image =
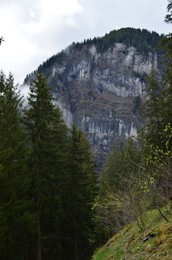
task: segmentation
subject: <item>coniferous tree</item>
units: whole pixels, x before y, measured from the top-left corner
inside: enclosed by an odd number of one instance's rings
[[[172,97],[172,34],[168,34],[162,41],[162,44],[161,44],[165,51],[165,65],[166,69],[163,82],[158,82],[156,74],[154,70],[150,75],[148,81],[147,94],[147,98],[143,106],[143,112],[146,119],[146,124],[142,131],[143,135],[143,138],[146,143],[146,147],[149,148],[150,144],[157,145],[159,146],[159,148],[165,149],[165,145],[162,139],[160,134],[165,128],[169,123],[172,124],[172,101],[171,103]],[[171,15],[172,5],[170,2],[167,7],[168,14],[166,16],[165,20],[168,24],[172,22]],[[172,139],[171,144],[172,146]]]
[[[171,132],[172,120],[172,52],[172,34],[170,33],[163,39],[162,44],[165,51],[165,67],[166,69],[163,82],[158,82],[154,73],[150,75],[148,84],[147,93],[147,99],[143,108],[145,114],[146,120],[146,124],[141,133],[141,142],[145,158],[146,165],[147,171],[147,178],[145,181],[147,187],[151,191],[154,205],[159,211],[162,216],[163,215],[159,208],[170,197],[171,189],[171,162],[172,140]],[[172,5],[170,1],[167,7],[168,14],[167,14],[165,19],[168,24],[172,22],[171,16]]]
[[[172,97],[172,35],[171,33],[167,35],[163,41],[162,44],[165,50],[166,54],[166,61],[165,59],[166,65],[165,79],[164,83],[165,87],[164,94],[164,117],[166,120],[166,126],[167,124],[168,123],[172,123],[172,101],[171,103]],[[172,3],[170,2],[167,7],[168,15],[167,13],[165,21],[168,23],[172,23]]]
[[[2,71],[0,77],[0,163],[1,167],[0,172],[0,222],[1,229],[0,236],[0,253],[1,259],[22,259],[28,257],[28,236],[29,236],[32,224],[32,218],[28,211],[28,206],[29,202],[27,198],[28,179],[26,173],[26,159],[25,161],[26,150],[25,137],[21,127],[20,114],[21,99],[15,88],[13,77],[11,73],[7,79]]]
[[[168,23],[172,23],[172,3],[170,2],[167,6],[167,12],[168,12],[165,18],[165,21]]]
[[[143,114],[145,118],[145,126],[142,130],[141,133],[142,137],[146,142],[146,146],[148,146],[152,143],[156,143],[156,144],[160,142],[159,133],[162,130],[166,123],[164,119],[165,119],[164,108],[165,110],[164,103],[164,90],[163,88],[157,80],[156,78],[156,74],[153,70],[152,72],[148,78],[147,95],[145,101],[143,105]]]
[[[42,75],[38,75],[30,89],[29,104],[29,108],[26,112],[26,117],[25,122],[28,132],[28,137],[30,141],[29,168],[31,181],[31,186],[30,193],[33,200],[32,207],[32,213],[34,214],[36,223],[35,230],[35,255],[32,257],[39,260],[43,258],[46,259],[58,259],[59,251],[58,244],[59,235],[60,217],[62,212],[61,203],[61,194],[60,194],[65,176],[65,158],[66,134],[67,130],[61,117],[61,115],[58,109],[54,107],[47,83],[45,79]]]
[[[71,132],[71,137],[69,143],[68,173],[66,196],[66,205],[65,209],[66,215],[65,224],[66,224],[64,232],[66,239],[64,246],[64,249],[68,247],[68,251],[64,253],[62,259],[73,259],[77,260],[82,259],[90,259],[91,247],[91,241],[93,238],[93,214],[92,207],[95,195],[96,176],[95,173],[95,164],[92,158],[88,142],[81,131],[74,126],[73,125]]]

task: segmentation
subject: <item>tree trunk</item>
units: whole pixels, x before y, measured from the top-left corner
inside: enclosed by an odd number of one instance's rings
[[[75,260],[78,260],[78,243],[77,234],[75,232]]]
[[[40,219],[40,215],[38,211],[37,218],[38,216],[37,221],[37,260],[41,260],[42,259],[42,255],[41,240],[41,234]]]

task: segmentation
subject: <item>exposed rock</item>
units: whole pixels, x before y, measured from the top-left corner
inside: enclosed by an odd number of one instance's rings
[[[159,56],[155,49],[143,52],[139,52],[135,46],[129,46],[124,42],[117,42],[114,40],[104,51],[99,51],[98,42],[90,41],[79,44],[73,44],[57,55],[51,58],[37,69],[45,74],[51,87],[55,101],[61,109],[65,120],[69,127],[73,122],[81,129],[85,132],[93,148],[94,153],[99,164],[105,160],[107,154],[110,150],[113,142],[117,142],[128,137],[136,137],[141,124],[139,113],[133,112],[133,105],[134,99],[139,97],[141,99],[144,97],[146,88],[146,76],[150,74],[152,68],[161,74],[161,69],[159,63]],[[28,76],[25,82],[26,84],[30,78]]]
[[[145,242],[151,239],[156,237],[157,236],[153,233],[148,233],[148,235],[147,235],[142,238],[143,242]]]

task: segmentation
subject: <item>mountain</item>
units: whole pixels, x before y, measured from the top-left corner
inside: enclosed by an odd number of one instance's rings
[[[66,49],[55,55],[39,66],[37,70],[26,77],[24,84],[29,84],[33,79],[38,71],[43,73],[46,77],[51,88],[56,103],[61,108],[65,121],[69,126],[74,122],[78,127],[84,131],[89,140],[98,163],[98,166],[102,164],[111,148],[113,142],[120,143],[121,140],[131,136],[136,137],[139,129],[142,124],[142,120],[139,112],[142,100],[144,98],[146,89],[146,79],[152,69],[156,70],[161,78],[163,68],[161,63],[163,54],[157,47],[164,35],[159,35],[155,32],[151,32],[144,30],[129,28],[122,29],[113,31],[103,37],[86,40],[81,43],[73,43]]]

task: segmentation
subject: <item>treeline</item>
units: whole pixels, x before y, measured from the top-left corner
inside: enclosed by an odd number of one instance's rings
[[[83,44],[87,44],[90,45],[94,44],[96,47],[98,52],[100,52],[100,53],[105,51],[116,43],[122,43],[126,45],[127,47],[131,47],[131,46],[136,48],[138,52],[144,53],[148,53],[149,51],[154,52],[159,52],[163,50],[159,47],[160,42],[164,37],[163,35],[159,35],[159,34],[155,32],[151,32],[145,29],[136,29],[128,27],[129,28],[123,28],[118,30],[114,30],[107,34],[103,37],[96,37],[92,39],[84,40],[84,43],[76,43],[75,46],[77,49],[81,48]]]
[[[113,150],[108,160],[99,177],[99,192],[94,205],[96,213],[97,228],[97,232],[106,240],[112,236],[116,232],[124,225],[134,220],[136,220],[140,229],[144,229],[146,221],[144,213],[148,210],[156,208],[160,216],[168,222],[172,211],[172,122],[172,34],[169,34],[161,43],[164,48],[166,55],[166,63],[167,69],[162,82],[159,82],[155,71],[152,71],[148,79],[147,95],[143,104],[139,104],[140,109],[145,119],[145,125],[140,132],[137,140],[128,139],[128,141],[120,146],[114,146]],[[166,21],[172,23],[172,4],[168,4],[168,9],[169,15],[166,16]],[[165,206],[165,210],[161,209]]]
[[[55,259],[63,260],[82,259],[90,259],[94,237],[93,214],[92,207],[95,196],[96,177],[95,172],[95,164],[92,157],[89,145],[82,132],[74,126],[69,130],[66,126],[62,118],[60,110],[52,104],[54,103],[44,76],[39,74],[33,82],[30,88],[27,108],[23,110],[21,98],[14,85],[13,76],[6,77],[2,71],[0,77],[0,258],[3,260],[20,260],[24,259],[28,260]]]
[[[130,28],[123,28],[118,30],[114,30],[107,34],[103,37],[95,37],[92,39],[88,39],[83,42],[78,43],[80,42],[75,43],[73,42],[69,48],[80,51],[81,51],[86,45],[88,49],[91,45],[95,45],[98,52],[101,53],[107,50],[112,47],[117,43],[122,43],[126,45],[128,47],[135,47],[137,51],[141,53],[156,52],[161,53],[163,52],[163,48],[161,48],[160,43],[161,41],[164,37],[164,35],[159,35],[159,34],[155,32],[151,32],[145,29],[136,29],[132,28],[128,27]],[[46,60],[45,62],[38,67],[38,72],[44,74],[48,79],[50,67],[54,65],[56,63],[61,65],[67,58],[69,54],[67,54],[64,50],[59,53]],[[29,84],[28,83],[33,80],[33,76],[34,75],[30,74],[25,77],[25,83]]]

